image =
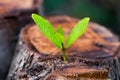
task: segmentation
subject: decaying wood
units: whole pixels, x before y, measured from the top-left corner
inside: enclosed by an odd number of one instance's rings
[[[61,54],[62,54],[60,50],[53,45],[48,39],[43,36],[36,26],[32,24],[25,27],[22,31],[20,35],[20,38],[17,47],[13,62],[7,79],[9,80],[12,79],[23,79],[38,80],[36,79],[43,80],[60,80],[58,79],[67,80],[73,80],[77,79],[84,80],[91,80],[89,79],[96,80],[109,80],[107,79],[114,80],[119,80],[120,71],[119,73],[120,66],[119,63],[120,63],[119,58],[120,51],[120,47],[119,38],[107,29],[102,26],[99,25],[91,22],[90,24],[89,22],[88,28],[84,34],[73,44],[72,44],[70,48],[67,49],[67,63],[63,62]],[[45,17],[53,24],[56,30],[58,25],[62,26],[66,36],[68,36],[69,32],[78,21],[78,19],[72,18],[65,16],[53,16],[49,17]]]
[[[30,17],[33,12],[38,12],[38,8],[40,5],[40,1],[42,0],[0,0],[0,39],[1,37],[0,42],[0,65],[1,63],[0,68],[0,80],[4,80],[2,78],[6,75],[11,61],[13,56],[15,45],[17,41],[19,32],[21,28],[25,26],[27,24],[31,22],[31,18]]]

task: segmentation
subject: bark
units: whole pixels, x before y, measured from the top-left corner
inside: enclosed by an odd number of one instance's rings
[[[115,80],[119,80],[120,71],[119,73],[120,66],[119,63],[120,63],[119,58],[120,51],[120,47],[119,38],[110,31],[102,26],[92,22],[90,22],[86,31],[71,47],[67,49],[67,62],[63,62],[61,54],[62,55],[61,51],[52,44],[48,39],[43,36],[36,26],[36,25],[31,24],[24,28],[21,32],[17,46],[17,47],[13,61],[8,75],[7,80],[17,80],[21,79],[34,80],[75,80],[92,80],[109,80],[107,79]],[[65,16],[49,16],[51,17],[46,17],[54,26],[55,29],[57,29],[57,26],[60,25],[62,26],[66,36],[68,36],[68,34],[76,23],[77,23],[79,19],[77,19]]]
[[[2,80],[4,79],[6,74],[7,74],[9,66],[13,56],[14,50],[18,37],[19,32],[21,28],[25,26],[27,24],[31,22],[31,17],[30,19],[31,13],[36,12],[38,12],[39,2],[39,0],[13,0],[15,1],[11,0],[0,0],[0,39],[1,37],[0,42],[0,65],[1,63],[0,68],[0,79]],[[8,60],[5,60],[6,59]]]

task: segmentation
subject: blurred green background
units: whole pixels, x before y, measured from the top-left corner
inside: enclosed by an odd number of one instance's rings
[[[43,5],[44,9],[44,13],[45,15],[49,15],[60,14],[67,15],[80,18],[89,17],[92,19],[90,20],[98,23],[104,26],[105,26],[115,33],[120,34],[119,31],[120,33],[119,23],[120,23],[119,19],[120,21],[120,5],[119,7],[120,0],[44,0]]]

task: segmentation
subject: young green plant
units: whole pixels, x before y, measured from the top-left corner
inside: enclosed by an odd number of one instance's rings
[[[66,44],[64,44],[65,40],[65,37],[64,32],[61,26],[58,26],[58,27],[57,31],[55,31],[53,26],[50,24],[51,23],[37,14],[32,14],[32,18],[37,25],[40,30],[42,33],[43,34],[57,47],[62,50],[63,54],[63,60],[66,61],[67,61],[66,56],[66,49],[78,39],[85,31],[89,22],[89,18],[85,18],[80,21],[74,26],[69,35],[67,39]]]

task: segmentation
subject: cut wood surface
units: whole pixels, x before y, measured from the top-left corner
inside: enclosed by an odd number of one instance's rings
[[[103,79],[101,80],[107,80],[108,72],[109,71],[104,69],[100,68],[102,69],[97,68],[93,68],[82,66],[84,67],[80,67],[73,65],[75,66],[71,67],[64,69],[66,68],[58,70],[54,72],[53,72],[47,76],[46,77],[44,80],[49,80],[56,79],[54,80],[60,79],[59,76],[63,76],[64,78],[67,77],[67,79],[71,80],[75,79],[76,80],[80,80],[78,79],[82,80],[80,79],[85,80],[89,80],[87,79],[93,80],[97,80],[95,79],[99,80]]]
[[[19,40],[17,47],[12,65],[7,79],[30,79],[34,80],[38,79],[43,80],[59,80],[59,78],[62,78],[62,80],[73,80],[77,79],[90,80],[106,80],[110,79],[115,80],[119,80],[119,75],[120,75],[119,71],[120,67],[119,63],[120,63],[119,59],[120,49],[120,45],[118,36],[115,35],[110,31],[102,26],[92,22],[90,22],[86,31],[79,39],[75,41],[75,43],[70,46],[67,50],[67,60],[68,60],[65,64],[62,59],[62,55],[61,51],[50,42],[38,29],[36,25],[31,24],[24,28],[21,32]],[[80,19],[73,18],[66,16],[49,16],[51,17],[46,17],[54,26],[55,30],[58,27],[56,26],[61,25],[65,33],[66,37],[67,37],[69,33],[74,26],[79,20]],[[51,78],[49,77],[52,76]]]
[[[31,22],[31,14],[35,12],[38,13],[38,8],[40,5],[40,1],[43,1],[41,0],[0,0],[0,80],[4,80],[5,77],[8,71],[9,66],[13,56],[14,51],[18,37],[18,36],[20,29]]]

